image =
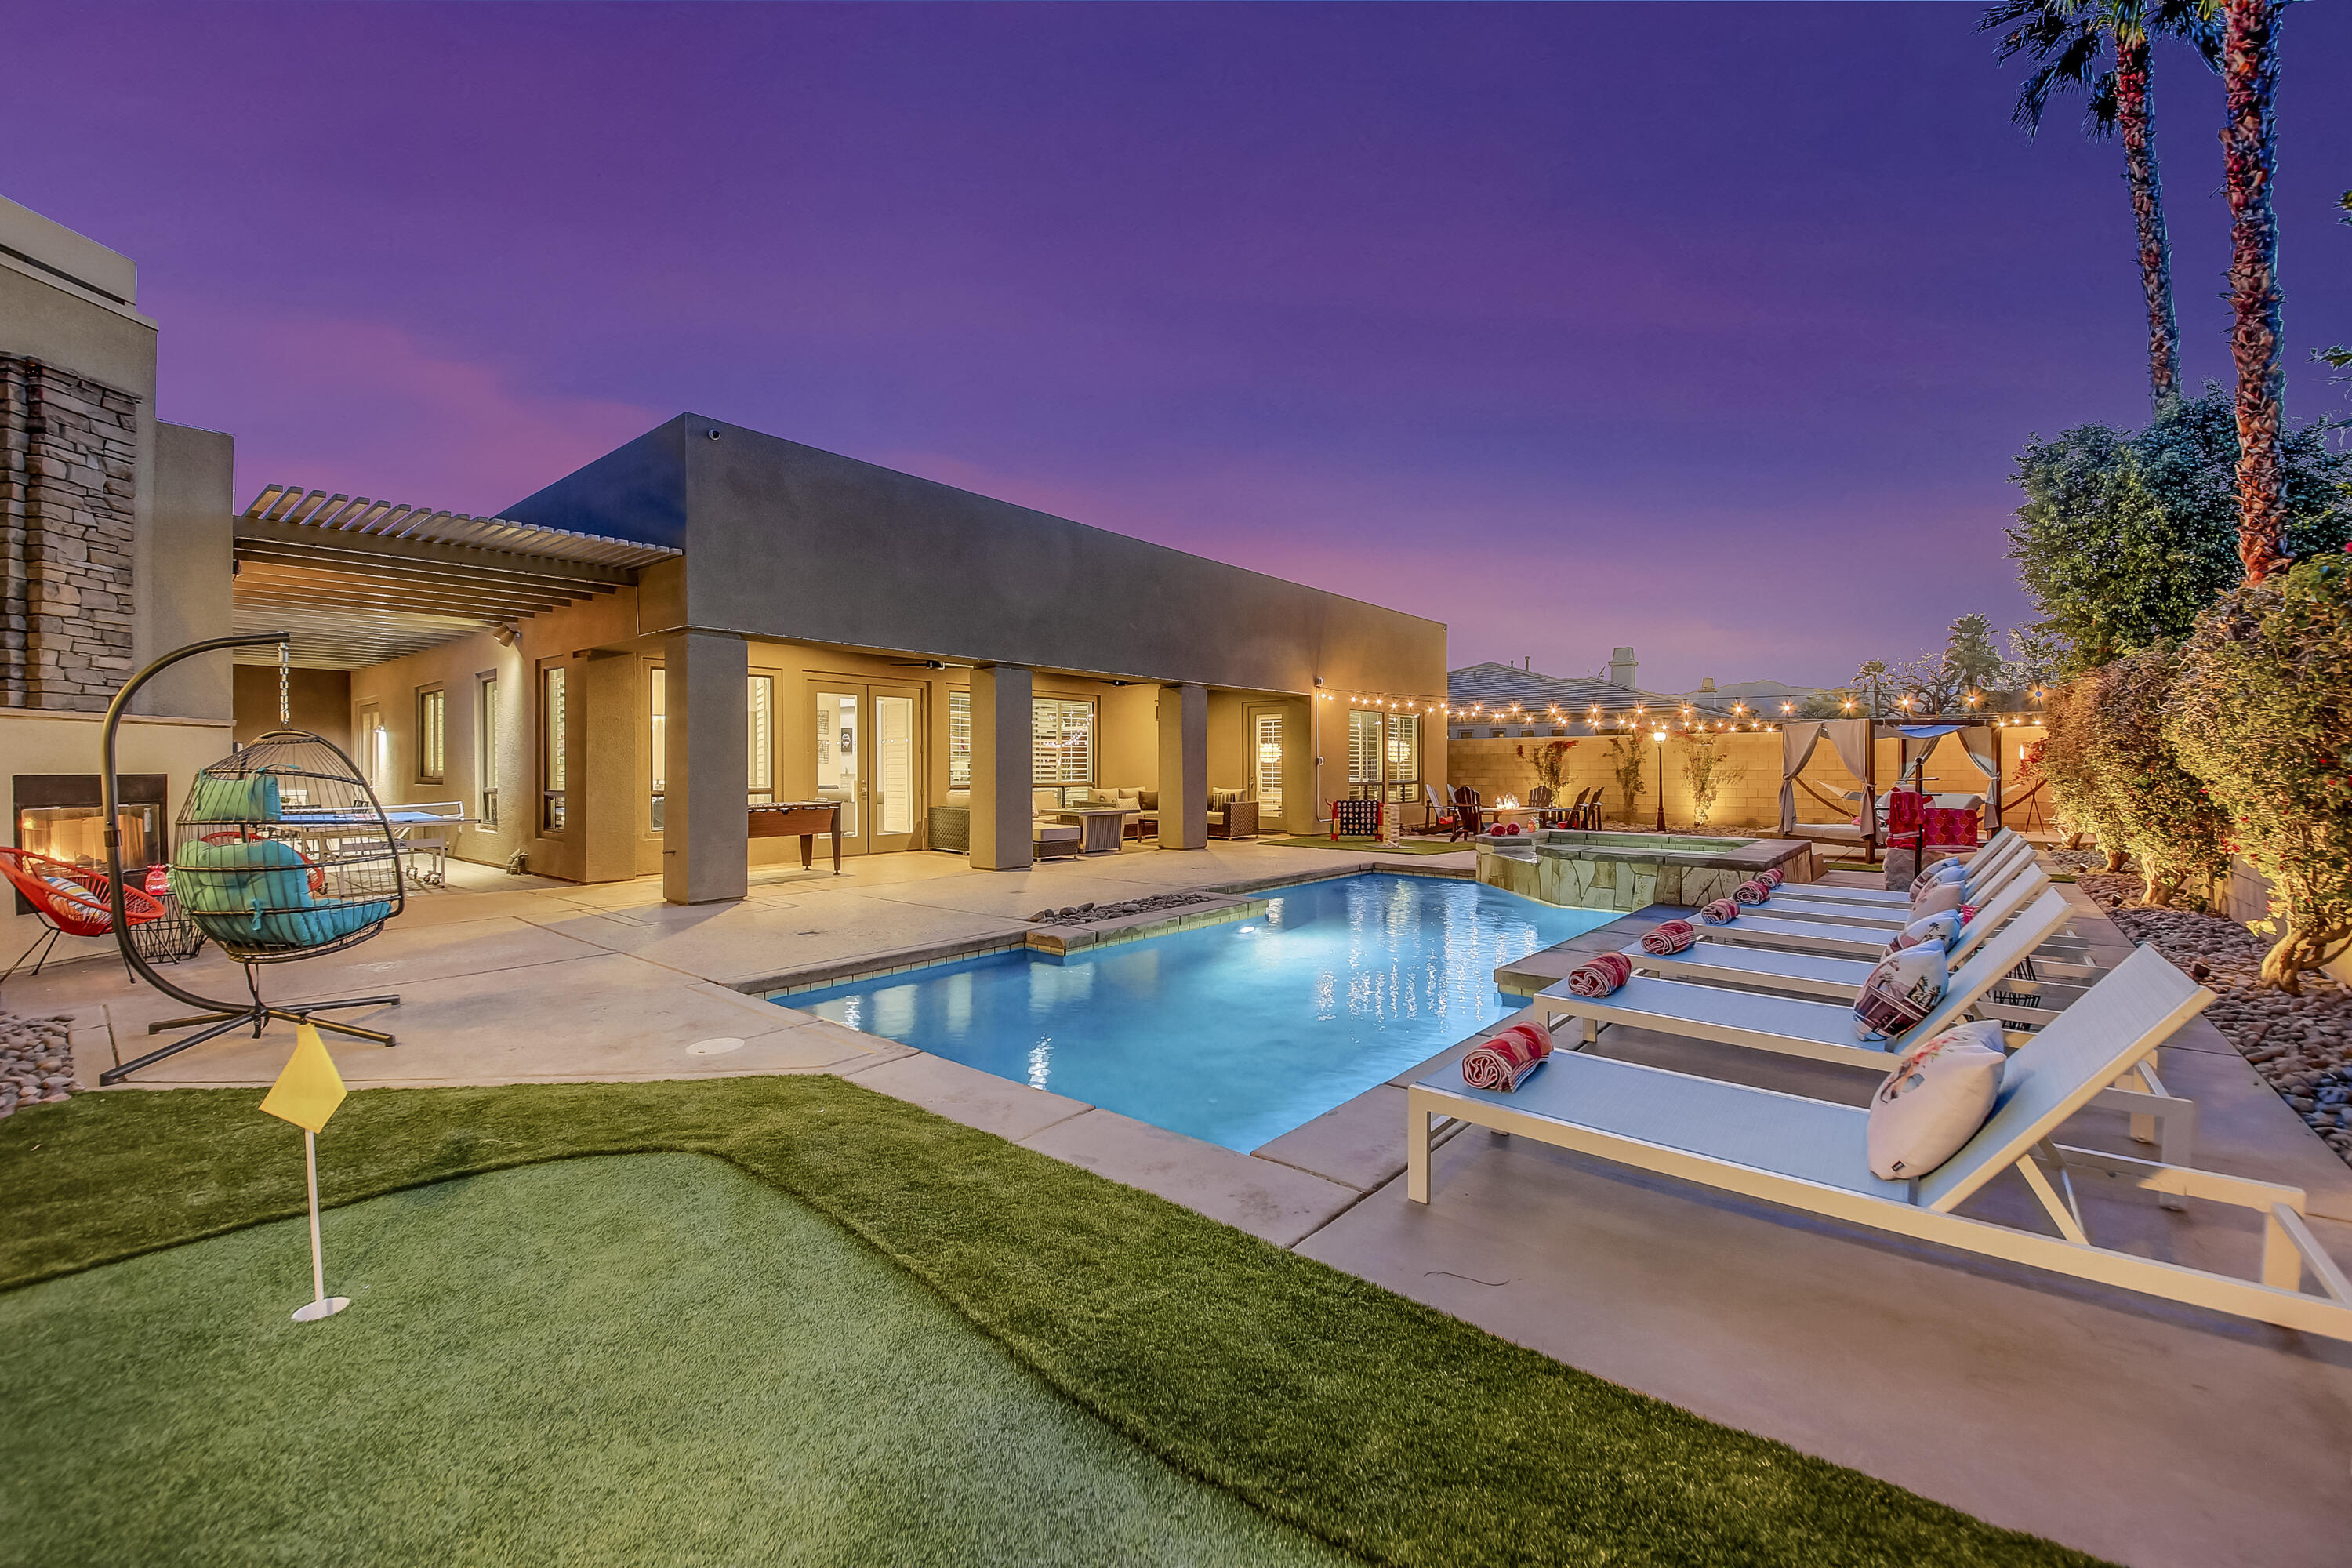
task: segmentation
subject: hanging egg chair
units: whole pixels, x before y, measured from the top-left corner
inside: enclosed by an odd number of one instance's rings
[[[351,758],[331,742],[305,731],[272,731],[197,773],[174,826],[170,887],[192,922],[229,957],[247,964],[282,963],[341,951],[374,936],[404,906],[399,852],[380,805]]]
[[[257,1039],[271,1019],[302,1023],[391,1047],[393,1035],[312,1016],[327,1010],[397,1005],[398,996],[373,996],[274,1006],[261,997],[257,967],[342,952],[377,934],[404,906],[399,848],[380,804],[358,766],[334,742],[310,732],[281,727],[197,772],[175,822],[167,886],[188,922],[245,968],[249,1000],[225,1003],[194,994],[158,975],[129,941],[123,910],[115,909],[115,925],[127,963],[153,987],[206,1012],[149,1026],[150,1034],[208,1026],[145,1056],[100,1073],[101,1084],[112,1085],[149,1064],[248,1025]],[[279,650],[279,723],[287,723],[288,633],[216,639],[173,651],[139,672],[113,699],[102,733],[105,820],[116,821],[116,731],[132,694],[158,671],[181,659],[215,649],[275,643]],[[123,902],[118,832],[107,833],[115,903]]]

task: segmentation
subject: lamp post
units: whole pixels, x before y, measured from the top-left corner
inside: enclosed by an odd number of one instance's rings
[[[1661,727],[1654,732],[1653,738],[1657,749],[1657,805],[1656,831],[1662,835],[1666,832],[1666,820],[1664,805],[1664,745],[1666,739],[1666,731]]]

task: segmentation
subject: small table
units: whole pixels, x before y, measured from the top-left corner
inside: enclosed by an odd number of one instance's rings
[[[1125,825],[1131,814],[1116,807],[1076,807],[1059,810],[1055,814],[1057,819],[1081,827],[1080,854],[1118,853],[1124,841]]]
[[[776,837],[799,837],[803,868],[813,868],[814,837],[821,833],[831,835],[834,875],[841,874],[843,839],[840,813],[842,803],[834,800],[749,805],[749,837],[755,838]]]

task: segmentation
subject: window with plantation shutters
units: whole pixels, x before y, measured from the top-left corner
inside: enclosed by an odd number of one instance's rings
[[[1391,798],[1406,799],[1415,796],[1422,776],[1420,715],[1408,713],[1388,715],[1388,748],[1386,761],[1386,780],[1392,786],[1403,786],[1392,790]]]
[[[1033,781],[1035,788],[1093,784],[1095,781],[1095,705],[1092,700],[1039,698],[1034,700]]]
[[[1381,748],[1383,713],[1353,709],[1349,713],[1348,776],[1351,795],[1360,798],[1377,790],[1381,778]]]
[[[971,694],[968,689],[950,690],[948,699],[949,754],[949,788],[953,789],[969,789],[971,784],[972,742]]]

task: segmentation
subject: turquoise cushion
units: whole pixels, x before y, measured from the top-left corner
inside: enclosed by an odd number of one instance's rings
[[[272,945],[308,947],[325,945],[391,915],[391,904],[386,900],[337,907],[323,907],[256,916],[255,933],[260,942]]]
[[[199,822],[268,822],[280,819],[279,790],[276,777],[265,773],[240,779],[199,773],[194,782],[188,803],[186,820]]]

